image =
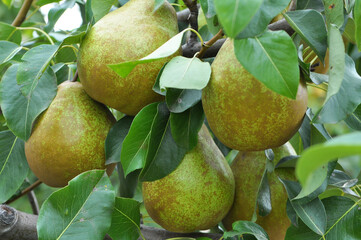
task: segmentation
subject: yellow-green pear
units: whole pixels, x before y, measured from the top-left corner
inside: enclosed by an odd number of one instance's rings
[[[27,160],[32,171],[41,181],[50,186],[55,187],[63,187],[73,178],[82,172],[94,169],[105,169],[105,140],[108,133],[115,120],[110,111],[103,105],[95,101],[88,96],[79,82],[72,82],[66,81],[58,86],[57,94],[47,110],[40,115],[33,128],[32,134],[25,144],[25,152]],[[114,166],[107,169],[111,172],[114,168]]]
[[[232,223],[239,220],[244,220],[251,221],[256,204],[258,190],[266,165],[267,158],[264,151],[256,151],[252,152],[239,152],[231,166],[234,176],[236,185],[235,192],[235,197],[233,205],[227,216],[223,219],[223,223],[227,230],[232,229]],[[294,169],[292,168],[278,168],[267,175],[268,181],[270,188],[272,209],[269,215],[263,217],[258,215],[258,209],[257,212],[257,219],[256,223],[263,227],[268,234],[271,240],[283,240],[285,236],[287,229],[291,224],[286,212],[286,205],[288,197],[283,185],[279,180],[278,177],[289,180],[295,180]],[[289,142],[277,148],[273,149],[275,157],[273,161],[275,166],[281,158],[292,155],[296,155],[295,151]]]
[[[210,135],[207,128],[204,125],[198,134],[198,142],[197,146],[186,154],[178,168],[170,174],[162,179],[151,182],[143,182],[143,196],[145,208],[152,219],[166,230],[184,233],[202,229],[208,229],[218,224],[228,212],[233,202],[234,194],[234,179],[230,168],[227,162]]]
[[[219,51],[212,65],[212,71],[211,78],[207,86],[203,89],[202,96],[202,100],[204,111],[211,129],[221,142],[230,148],[242,151],[251,151],[262,150],[270,148],[278,147],[285,143],[296,133],[302,122],[307,106],[307,91],[305,83],[302,80],[299,85],[296,100],[293,100],[278,94],[269,89],[246,70],[238,61],[234,53],[233,41],[228,39],[223,45]]]
[[[128,61],[141,59],[151,53],[171,38],[178,33],[177,17],[174,8],[166,1],[158,10],[154,12],[154,1],[150,0],[131,0],[123,6],[100,19],[90,30],[81,44],[78,59],[78,70],[80,79],[87,93],[94,99],[120,111],[128,115],[136,115],[142,108],[150,103],[157,101],[162,100],[162,96],[155,93],[152,89],[159,71],[165,63],[170,60],[170,57],[153,62],[136,66],[133,70],[126,78],[122,78],[107,66],[109,64],[115,64]]]

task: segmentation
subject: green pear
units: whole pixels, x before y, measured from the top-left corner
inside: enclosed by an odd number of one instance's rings
[[[57,94],[47,110],[40,115],[33,128],[32,134],[25,144],[25,152],[27,160],[32,171],[41,181],[50,186],[55,187],[62,187],[67,185],[68,181],[84,171],[95,169],[105,169],[105,140],[109,130],[116,121],[110,111],[103,105],[95,101],[88,96],[79,82],[72,82],[66,81],[58,86]]]
[[[302,80],[299,86],[296,101],[278,94],[269,89],[252,75],[244,69],[237,59],[234,53],[233,41],[227,39],[219,51],[212,65],[212,73],[211,78],[207,86],[203,89],[202,96],[202,100],[204,111],[210,127],[219,140],[228,147],[242,151],[255,151],[278,147],[285,143],[296,133],[302,122],[307,106],[307,91],[305,83]]]
[[[251,221],[256,204],[258,189],[260,183],[266,166],[267,159],[264,151],[255,151],[253,152],[239,152],[231,166],[234,176],[236,185],[235,190],[235,197],[233,205],[227,216],[223,219],[223,223],[227,230],[232,229],[232,223],[239,220],[244,220]],[[286,205],[288,197],[283,185],[279,180],[278,177],[289,180],[295,180],[294,169],[292,168],[278,168],[267,175],[269,186],[270,186],[272,210],[267,216],[263,217],[258,215],[256,223],[257,223],[265,229],[271,240],[279,240],[284,239],[287,229],[291,224],[286,212]],[[273,149],[275,157],[273,161],[275,166],[281,158],[291,155],[296,155],[295,151],[289,142],[277,148]]]
[[[208,229],[218,224],[227,213],[233,203],[234,193],[234,178],[231,170],[226,160],[214,142],[208,131],[207,127],[203,126],[198,135],[198,142],[197,146],[186,154],[178,168],[170,174],[162,179],[151,182],[142,182],[144,204],[146,209],[151,218],[165,229],[171,231],[184,233],[202,229]]]
[[[162,96],[155,93],[152,89],[159,71],[165,63],[171,59],[171,57],[163,59],[157,61],[136,66],[133,70],[126,78],[122,78],[107,66],[109,64],[115,64],[128,61],[141,59],[151,53],[171,38],[178,33],[177,17],[174,8],[166,1],[158,10],[154,12],[154,0],[131,0],[122,7],[108,14],[98,21],[90,30],[81,44],[78,59],[78,73],[85,90],[92,98],[96,100],[129,115],[135,115],[145,106],[153,102],[163,100]]]

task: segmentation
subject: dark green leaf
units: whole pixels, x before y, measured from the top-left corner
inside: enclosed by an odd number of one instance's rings
[[[320,12],[321,12],[325,9],[324,8],[322,0],[297,0],[297,9],[314,9]]]
[[[23,48],[14,43],[6,41],[0,41],[0,65],[12,59],[12,58]]]
[[[215,16],[216,14],[214,4],[214,0],[200,0],[200,2],[201,6],[206,18],[211,18]]]
[[[356,130],[361,131],[361,105],[359,105],[353,113],[348,116],[345,120],[345,121],[347,124],[347,125]]]
[[[117,163],[115,162],[120,162],[121,151],[123,142],[125,138],[129,131],[131,124],[133,120],[133,117],[127,116],[121,119],[115,124],[113,126],[110,130],[107,136],[105,143],[105,148],[106,164]]]
[[[117,197],[115,200],[114,210],[112,216],[112,223],[110,228],[108,232],[109,236],[114,240],[134,240],[138,239],[140,231],[140,203],[132,199],[122,198]]]
[[[91,6],[93,14],[95,21],[96,22],[108,13],[112,6],[116,1],[114,0],[92,0],[91,2]]]
[[[314,198],[313,200],[305,202],[305,199],[297,200],[291,200],[300,193],[301,187],[297,182],[289,181],[279,179],[284,185],[288,194],[289,198],[291,199],[290,203],[300,219],[311,229],[316,233],[320,235],[324,234],[326,230],[326,212],[324,207],[322,203],[319,198]]]
[[[274,17],[287,7],[290,1],[288,0],[264,0],[261,6],[257,12],[253,17],[251,21],[247,26],[237,37],[238,38],[244,38],[257,36],[259,35],[266,30],[268,25]]]
[[[235,53],[238,60],[244,67],[249,72],[270,89],[284,96],[295,99],[297,92],[300,76],[298,62],[297,51],[290,36],[285,31],[279,31],[275,32],[267,32],[260,37],[236,40],[234,41]]]
[[[232,224],[233,231],[227,232],[224,233],[223,238],[225,239],[229,237],[239,236],[245,234],[249,234],[254,236],[258,240],[267,240],[269,239],[268,235],[261,226],[253,222],[247,221],[237,221]]]
[[[65,11],[66,9],[71,8],[75,5],[76,0],[68,0],[60,4],[58,4],[53,8],[49,11],[48,16],[48,23],[44,28],[44,29],[46,32],[50,32],[54,27],[59,18],[60,18]]]
[[[165,103],[158,104],[157,113],[155,117],[153,122],[149,141],[149,145],[146,159],[146,163],[140,175],[140,181],[154,181],[162,178],[166,176],[176,169],[176,168],[180,163],[186,153],[186,149],[178,146],[173,137],[171,131],[170,117],[170,113],[167,108]]]
[[[189,151],[197,145],[198,139],[198,133],[204,121],[204,115],[202,105],[200,101],[198,104],[182,113],[171,113],[170,118],[171,129],[172,135],[176,143],[183,148],[187,149]]]
[[[165,67],[160,78],[159,83],[161,89],[169,88],[186,89],[194,89],[201,90],[207,85],[210,78],[211,72],[211,68],[209,62],[203,62],[198,58],[186,58],[181,56],[177,56],[170,61]]]
[[[348,188],[352,187],[357,184],[358,180],[359,179],[353,179],[345,173],[339,170],[334,170],[330,178],[329,183],[331,185],[342,188]]]
[[[351,58],[346,55],[345,62],[345,69],[343,78],[341,86],[339,91],[335,95],[331,96],[318,113],[314,117],[313,121],[320,123],[335,123],[345,119],[354,112],[357,107],[361,102],[361,78],[356,71],[355,64]]]
[[[11,131],[4,131],[0,133],[0,196],[0,203],[7,201],[19,188],[21,186],[27,175],[29,170],[28,164],[25,155],[24,146],[24,142],[20,139],[14,136]]]
[[[360,0],[356,0],[355,2],[353,14],[354,14],[355,28],[355,37],[357,46],[359,51],[361,52],[361,2]]]
[[[69,185],[53,193],[44,203],[41,208],[37,225],[38,234],[39,240],[52,239],[74,240],[75,239],[103,239],[111,224],[111,220],[114,204],[115,194],[111,183],[104,170],[93,170],[81,174],[70,181]]]
[[[358,208],[355,202],[345,197],[332,197],[322,200],[322,201],[326,210],[327,216],[327,226],[326,239],[331,240],[345,239],[350,240],[357,240],[361,239],[361,232],[358,230],[361,223],[361,212]],[[287,231],[285,240],[318,240],[322,238],[311,230],[304,224],[300,222],[298,228],[291,226]]]
[[[292,11],[285,14],[285,18],[292,27],[302,38],[311,48],[317,55],[323,63],[326,53],[327,47],[327,35],[326,26],[323,18],[321,14],[314,10],[299,10],[297,11]]]
[[[167,88],[166,101],[167,105],[170,111],[174,113],[180,113],[185,111],[196,104],[201,100],[202,91],[200,90],[188,89],[177,89],[169,88],[168,90]]]
[[[296,174],[303,187],[304,193],[306,194],[310,193],[320,186],[314,183],[313,180],[314,175],[317,175],[317,171],[323,166],[329,162],[341,157],[349,156],[359,154],[361,154],[361,132],[356,132],[337,137],[324,143],[315,145],[305,150],[302,154],[300,158],[297,163],[296,170]]]
[[[188,30],[183,30],[183,31],[174,36],[161,46],[157,49],[147,56],[139,60],[124,62],[117,64],[113,64],[107,65],[119,75],[124,78],[139,64],[141,64],[155,61],[159,59],[168,57],[172,55],[179,50],[180,47],[182,42],[183,37],[184,33]]]
[[[135,117],[132,123],[128,133],[123,142],[121,153],[121,161],[124,171],[125,177],[131,172],[144,166],[147,152],[148,151],[149,137],[151,133],[151,129],[153,121],[157,112],[157,107],[158,103],[154,103],[147,106],[140,111]]]
[[[17,83],[21,86],[21,90],[22,94],[28,98],[30,98],[39,81],[45,73],[51,61],[58,50],[58,46],[52,45],[42,45],[35,47],[28,51],[22,58],[23,62],[19,65],[18,70],[16,77]]]
[[[268,181],[267,175],[267,171],[264,172],[258,191],[257,200],[258,212],[260,216],[266,216],[270,213],[272,209],[271,200],[271,194],[270,187]]]
[[[344,7],[343,0],[323,0],[323,1],[325,8],[326,21],[328,25],[328,26],[332,24],[336,25],[338,27],[336,28],[341,28],[344,22]]]
[[[118,162],[117,167],[119,182],[119,195],[120,197],[133,198],[134,196],[135,191],[137,187],[140,170],[137,170],[130,173],[125,177],[123,168],[120,162],[119,164]]]
[[[14,27],[8,24],[1,22],[0,23],[0,40],[3,40],[13,42],[17,44],[21,44],[22,37],[21,32]]]
[[[32,124],[42,111],[43,112],[49,106],[56,94],[57,88],[55,75],[50,68],[43,74],[35,88],[32,95],[28,99],[21,94],[20,87],[16,81],[16,77],[18,65],[13,65],[8,69],[0,83],[0,103],[4,116],[7,121],[8,127],[12,130],[15,135],[24,140],[26,140],[30,137]]]
[[[260,7],[263,1],[261,0],[214,0],[215,9],[218,16],[220,22],[228,37],[234,38],[247,26]]]
[[[153,91],[163,96],[166,96],[166,90],[161,90],[160,87],[159,83],[160,79],[160,78],[167,63],[165,63],[161,69],[158,74],[155,82],[152,89],[153,89]]]

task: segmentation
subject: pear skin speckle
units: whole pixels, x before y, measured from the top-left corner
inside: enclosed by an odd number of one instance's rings
[[[236,185],[235,190],[235,197],[233,205],[226,217],[222,221],[227,230],[232,229],[232,223],[239,220],[244,220],[251,221],[256,201],[258,189],[266,164],[266,157],[264,151],[256,151],[252,152],[240,152],[233,161],[231,166],[234,176]],[[279,168],[267,175],[271,193],[271,201],[272,209],[269,215],[264,217],[257,215],[257,219],[256,223],[263,227],[268,234],[271,240],[277,240],[284,239],[287,230],[290,225],[290,221],[286,212],[286,203],[288,198],[287,193],[282,184],[278,179],[279,178],[296,181],[293,168]],[[275,165],[283,157],[297,154],[289,142],[287,143],[273,150],[275,154],[274,163]]]
[[[58,91],[56,96],[46,111],[42,113],[36,122],[31,136],[25,144],[25,153],[30,167],[34,173],[41,181],[50,186],[55,187],[63,187],[74,177],[82,172],[93,169],[105,169],[105,151],[104,146],[106,137],[111,127],[115,122],[114,117],[106,107],[90,98],[85,92],[80,82],[69,82],[67,81],[58,86]]]
[[[150,103],[163,100],[163,96],[155,93],[152,89],[159,71],[166,62],[174,56],[152,62],[138,65],[134,69],[126,78],[122,78],[107,66],[109,64],[115,64],[128,61],[140,59],[148,55],[178,33],[178,27],[176,13],[172,6],[166,1],[157,11],[153,13],[154,5],[154,1],[144,0],[132,0],[122,7],[108,14],[98,21],[87,34],[80,47],[78,62],[78,67],[79,77],[87,93],[94,99],[120,111],[128,115],[136,115],[142,108]],[[179,51],[174,55],[180,55]]]
[[[272,91],[246,71],[238,61],[234,53],[233,41],[227,39],[217,54],[212,66],[212,73],[211,78],[207,86],[202,90],[202,104],[210,127],[219,140],[228,147],[242,151],[251,151],[262,150],[270,148],[279,147],[290,139],[296,132],[300,126],[307,108],[307,92],[306,85],[301,81],[298,90],[296,100],[289,99]]]
[[[234,193],[234,179],[230,168],[224,157],[213,141],[207,129],[204,125],[199,133],[199,138],[198,145],[193,149],[187,153],[181,163],[176,170],[167,176],[159,180],[152,182],[143,182],[143,197],[146,210],[153,220],[167,230],[175,232],[191,232],[202,229],[208,229],[220,222],[227,213],[233,203]]]

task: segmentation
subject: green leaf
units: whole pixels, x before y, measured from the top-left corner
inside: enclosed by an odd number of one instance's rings
[[[211,18],[215,16],[216,14],[214,3],[214,0],[200,0],[200,2],[201,6],[206,18]]]
[[[186,149],[180,146],[178,146],[173,137],[171,131],[170,117],[170,113],[167,108],[165,103],[159,103],[157,107],[157,112],[154,119],[149,140],[149,145],[147,153],[146,162],[144,167],[140,175],[140,181],[154,181],[162,178],[166,176],[176,169],[176,168],[180,163],[186,153]]]
[[[323,235],[326,230],[326,221],[327,221],[325,209],[320,199],[316,197],[316,198],[308,197],[301,199],[294,199],[299,193],[301,189],[300,185],[296,182],[280,179],[280,180],[285,187],[292,207],[297,214],[298,217],[313,231],[319,235]]]
[[[159,59],[168,57],[172,55],[178,51],[181,45],[184,33],[190,29],[186,29],[174,36],[161,46],[157,49],[147,56],[139,60],[124,62],[117,64],[109,64],[108,67],[109,67],[113,70],[120,76],[124,78],[129,75],[129,74],[138,64],[142,64],[151,62],[155,61]]]
[[[1,22],[0,23],[0,40],[3,40],[13,42],[17,44],[21,44],[22,37],[21,32],[14,27],[8,24]]]
[[[198,133],[204,121],[204,114],[201,102],[198,103],[198,104],[182,113],[171,113],[170,118],[171,129],[172,135],[177,145],[190,151],[192,149],[197,145],[198,141]]]
[[[166,99],[166,103],[168,107],[169,110],[173,113],[180,113],[185,111],[196,104],[201,100],[202,91],[200,90],[186,89],[177,89],[169,88],[168,90],[167,88]]]
[[[352,178],[344,172],[339,170],[335,169],[332,174],[329,180],[329,184],[336,187],[343,188],[350,188],[354,186],[358,183],[358,179],[354,178]]]
[[[329,81],[326,99],[325,101],[329,100],[331,96],[336,95],[339,90],[341,86],[344,75],[345,69],[345,50],[343,41],[342,36],[339,30],[335,25],[331,24],[329,27],[329,36],[328,40],[329,42]]]
[[[275,32],[267,32],[260,37],[236,40],[234,41],[235,53],[238,60],[244,67],[249,72],[260,81],[266,85],[269,89],[287,97],[295,99],[297,92],[300,76],[298,62],[297,51],[290,36],[285,31],[279,31]]]
[[[257,200],[258,212],[260,216],[266,216],[270,213],[272,209],[271,200],[271,193],[269,183],[268,184],[267,170],[266,170],[263,175],[259,187],[257,196]]]
[[[361,52],[361,0],[355,0],[354,10],[353,10],[355,25],[355,37],[357,46],[359,51]]]
[[[329,162],[341,157],[344,157],[354,155],[361,154],[361,132],[356,132],[336,137],[324,143],[315,145],[305,150],[301,155],[297,163],[296,168],[296,174],[298,178],[304,189],[308,189],[303,193],[306,194],[310,193],[320,186],[312,182],[313,175],[317,175],[317,171],[323,166]]]
[[[53,193],[43,204],[41,208],[37,225],[37,229],[39,240],[52,239],[72,240],[75,239],[103,239],[111,224],[111,218],[114,205],[115,193],[112,185],[104,170],[92,170],[81,174],[70,181],[69,185]]]
[[[14,43],[6,41],[0,41],[0,65],[12,59],[12,58],[23,48]]]
[[[59,47],[55,45],[41,45],[31,49],[26,53],[22,57],[23,62],[19,64],[18,71],[16,77],[17,82],[21,87],[21,91],[23,95],[27,98],[31,98],[31,96],[39,81],[45,73],[51,61],[55,55]]]
[[[343,0],[323,0],[323,1],[325,8],[326,21],[328,25],[328,26],[332,24],[336,25],[338,27],[336,28],[341,28],[344,22],[344,7]]]
[[[290,25],[301,37],[311,48],[321,60],[323,62],[326,54],[327,46],[327,32],[325,23],[323,18],[321,14],[314,10],[299,10],[297,11],[293,11],[285,13],[284,16],[287,21]]]
[[[353,201],[345,197],[330,197],[322,200],[324,206],[327,214],[327,232],[325,233],[326,239],[339,239],[356,240],[361,239],[361,233],[358,229],[361,223],[361,212],[358,208],[358,205]],[[318,240],[322,238],[311,230],[304,224],[300,223],[298,227],[292,226],[288,229],[286,235],[285,240]]]
[[[261,0],[214,0],[215,9],[219,20],[222,25],[224,30],[228,37],[233,38],[237,36],[249,23],[260,7],[263,1]]]
[[[258,240],[267,240],[269,239],[268,235],[261,226],[253,222],[247,221],[237,221],[232,224],[233,231],[225,232],[223,236],[224,239],[231,237],[238,236],[245,234],[249,234],[254,236]]]
[[[96,22],[108,13],[112,6],[116,1],[114,0],[91,0],[91,7],[95,21]]]
[[[157,112],[157,107],[158,103],[153,103],[143,108],[135,117],[130,127],[129,132],[125,138],[122,145],[121,154],[121,161],[124,171],[125,177],[131,172],[138,169],[142,168],[144,166],[148,147],[150,134],[153,121]]]
[[[189,89],[194,89],[201,90],[207,85],[210,78],[211,72],[211,68],[209,62],[203,62],[198,58],[195,57],[191,58],[186,58],[181,56],[177,56],[170,61],[165,67],[160,78],[160,82],[159,82],[161,90],[166,88]]]
[[[132,199],[123,198],[115,197],[115,203],[113,212],[112,217],[112,223],[108,233],[113,240],[134,240],[138,239],[140,231],[140,203]]]
[[[274,17],[286,8],[290,1],[288,0],[280,0],[276,1],[272,0],[264,0],[261,6],[253,17],[251,21],[243,31],[236,37],[237,39],[242,38],[253,37],[259,35],[266,30],[268,25]]]
[[[74,7],[76,0],[68,0],[60,4],[57,4],[54,8],[50,9],[50,10],[48,14],[48,22],[46,26],[44,28],[45,31],[48,32],[52,31],[55,25],[58,20],[67,9],[70,8]]]
[[[24,146],[24,142],[20,139],[13,135],[12,131],[4,131],[0,133],[0,193],[0,203],[7,201],[19,188],[21,186],[27,175],[29,170],[28,164],[25,155]]]
[[[155,1],[154,8],[153,12],[156,12],[159,8],[160,7],[164,4],[165,0],[153,0]]]
[[[110,130],[107,136],[105,143],[105,148],[106,164],[117,163],[115,162],[120,162],[121,151],[123,142],[129,131],[131,124],[134,118],[130,116],[126,116],[121,119],[115,124],[113,126]]]
[[[345,119],[353,113],[357,107],[361,102],[361,94],[360,96],[361,88],[361,78],[358,74],[355,67],[355,63],[353,62],[352,58],[346,55],[345,58],[345,69],[343,78],[342,83],[340,89],[336,94],[332,96],[327,100],[322,108],[314,117],[313,121],[320,123],[335,123]]]
[[[353,113],[348,116],[345,120],[348,126],[355,130],[360,131],[361,131],[361,105],[358,105],[358,106]]]
[[[8,126],[16,136],[26,141],[30,137],[32,124],[39,115],[41,113],[48,107],[55,96],[57,91],[56,79],[54,74],[50,67],[44,74],[43,74],[35,88],[32,95],[28,99],[21,94],[20,87],[16,82],[16,78],[18,67],[18,65],[13,65],[5,73],[0,84],[0,103],[3,114],[7,121]]]

